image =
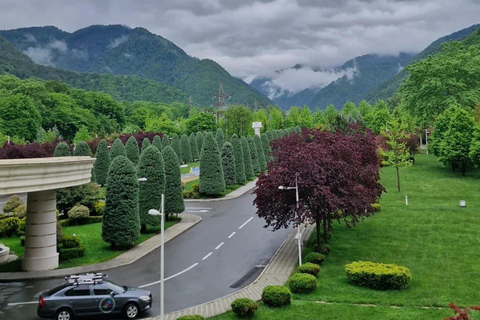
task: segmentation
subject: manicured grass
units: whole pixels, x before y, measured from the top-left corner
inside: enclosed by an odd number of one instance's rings
[[[193,167],[199,167],[200,163],[197,161],[198,162],[187,163],[188,167],[181,168],[181,174],[186,174],[190,172],[190,168]]]
[[[222,193],[218,196],[212,198],[220,198],[245,185],[231,185],[226,188],[225,192]],[[199,183],[199,179],[197,179],[192,181],[185,183],[184,188],[184,192],[187,192],[192,190],[194,185]],[[199,199],[204,199],[211,198],[213,197],[208,197],[202,194],[200,194]],[[249,182],[254,180],[256,178],[250,178],[245,184]]]
[[[83,245],[87,248],[84,257],[73,259],[66,261],[60,261],[60,265],[59,268],[67,268],[97,263],[109,260],[123,253],[126,250],[114,250],[110,248],[110,245],[104,242],[101,237],[101,233],[102,223],[95,223],[86,225],[65,227],[63,229],[63,233],[70,236],[74,234],[81,239]],[[24,249],[20,244],[20,240],[17,236],[10,238],[2,238],[1,242],[12,249],[19,257],[23,256]],[[139,240],[134,243],[138,244],[152,237],[160,232],[160,227],[148,227],[148,233],[142,234]],[[15,262],[0,266],[0,272],[5,272],[20,271],[21,265],[16,260]],[[165,229],[167,229],[177,222],[172,221],[165,222]]]

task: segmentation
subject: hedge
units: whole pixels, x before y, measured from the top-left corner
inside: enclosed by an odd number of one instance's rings
[[[398,266],[394,264],[389,264],[377,263],[366,261],[358,261],[345,265],[347,276],[349,282],[355,285],[373,288],[373,289],[386,290],[396,290],[405,289],[411,283],[412,277],[408,268],[403,266]]]
[[[302,294],[307,294],[312,292],[315,290],[317,283],[315,276],[305,273],[297,273],[293,275],[292,275],[288,281],[288,286],[289,284],[290,289],[293,293]]]
[[[246,298],[241,298],[233,301],[231,304],[232,311],[240,318],[252,318],[255,312],[258,308],[258,304],[254,301],[250,299]]]
[[[299,267],[299,272],[302,273],[310,274],[311,275],[316,276],[320,270],[320,266],[316,264],[308,262]]]
[[[60,220],[59,222],[60,226],[64,227],[71,226],[82,225],[96,223],[102,222],[103,216],[88,216],[90,217],[75,219],[70,219]]]
[[[312,263],[319,265],[324,261],[325,257],[325,256],[319,253],[314,252],[310,252],[305,258],[306,261]]]
[[[67,260],[81,257],[85,255],[85,250],[87,249],[83,246],[78,246],[80,247],[68,248],[59,248],[59,258],[64,261]]]
[[[73,236],[64,236],[61,241],[62,248],[66,249],[69,248],[74,248],[79,247],[81,246],[81,242],[80,238]]]
[[[281,307],[290,304],[291,298],[291,292],[287,287],[283,286],[268,286],[263,289],[262,295],[262,300],[264,304],[270,307]]]

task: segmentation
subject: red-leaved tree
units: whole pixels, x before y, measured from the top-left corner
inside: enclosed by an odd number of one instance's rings
[[[373,214],[372,204],[380,197],[384,189],[379,182],[379,168],[376,150],[375,137],[369,129],[364,131],[352,126],[345,133],[314,130],[307,130],[281,138],[272,143],[272,153],[275,159],[268,163],[267,173],[261,174],[257,183],[256,196],[254,203],[257,207],[257,215],[266,220],[266,227],[271,226],[275,230],[302,223],[316,224],[317,230],[317,244],[321,244],[321,229],[323,225],[323,240],[327,242],[327,235],[333,221],[339,221],[344,220],[347,226],[354,225],[363,218]],[[295,190],[280,190],[279,186],[295,187],[295,178],[297,178],[299,191],[299,198],[298,209],[296,209]]]
[[[480,311],[480,307],[478,306],[469,307],[465,308],[462,308],[456,305],[452,302],[449,304],[449,308],[450,308],[455,312],[454,316],[444,318],[444,320],[472,320],[469,316],[469,312],[472,311]]]

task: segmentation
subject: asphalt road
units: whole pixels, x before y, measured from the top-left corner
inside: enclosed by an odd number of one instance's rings
[[[289,233],[289,230],[272,231],[264,228],[264,221],[255,216],[255,209],[252,205],[254,196],[248,194],[230,201],[195,203],[188,202],[186,211],[202,216],[203,221],[188,231],[169,242],[165,247],[165,312],[170,312],[179,310],[218,298],[236,291],[254,281],[273,256]],[[38,319],[36,315],[37,299],[39,292],[51,288],[63,280],[51,280],[29,281],[9,283],[0,283],[0,318],[22,320]],[[159,248],[131,265],[108,270],[109,280],[129,286],[139,286],[151,291],[153,296],[153,308],[141,317],[157,316],[160,312],[159,299]],[[106,319],[102,316],[97,319]]]

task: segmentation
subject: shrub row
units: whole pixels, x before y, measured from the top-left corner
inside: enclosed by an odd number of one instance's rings
[[[64,236],[61,240],[61,244],[63,249],[79,247],[81,246],[81,241],[78,237],[72,236]]]
[[[291,298],[291,292],[287,287],[283,286],[268,286],[264,288],[262,295],[262,300],[264,304],[270,307],[281,307],[290,304]]]
[[[290,289],[293,293],[302,294],[307,294],[313,292],[315,289],[317,284],[316,277],[310,274],[302,273],[297,273],[293,275],[289,278],[288,284],[290,288]]]
[[[68,248],[60,248],[59,251],[59,255],[60,259],[64,261],[67,260],[77,258],[84,256],[86,248],[83,246],[78,246],[80,247]]]
[[[258,308],[258,304],[254,301],[250,299],[246,298],[241,298],[233,301],[231,305],[232,309],[233,312],[240,318],[252,318],[255,312]]]
[[[411,283],[412,277],[409,269],[403,266],[398,266],[394,264],[387,264],[364,261],[358,261],[345,265],[348,281],[355,285],[368,287],[381,290],[397,290],[406,288]]]
[[[320,270],[320,266],[319,265],[308,262],[299,267],[299,272],[302,273],[309,274],[315,276],[317,275]]]
[[[310,252],[305,258],[305,259],[307,262],[319,265],[324,261],[325,257],[324,255],[316,252]]]
[[[74,219],[70,219],[60,220],[59,224],[63,227],[72,226],[90,224],[95,223],[102,222],[102,216],[87,216],[89,217]]]

